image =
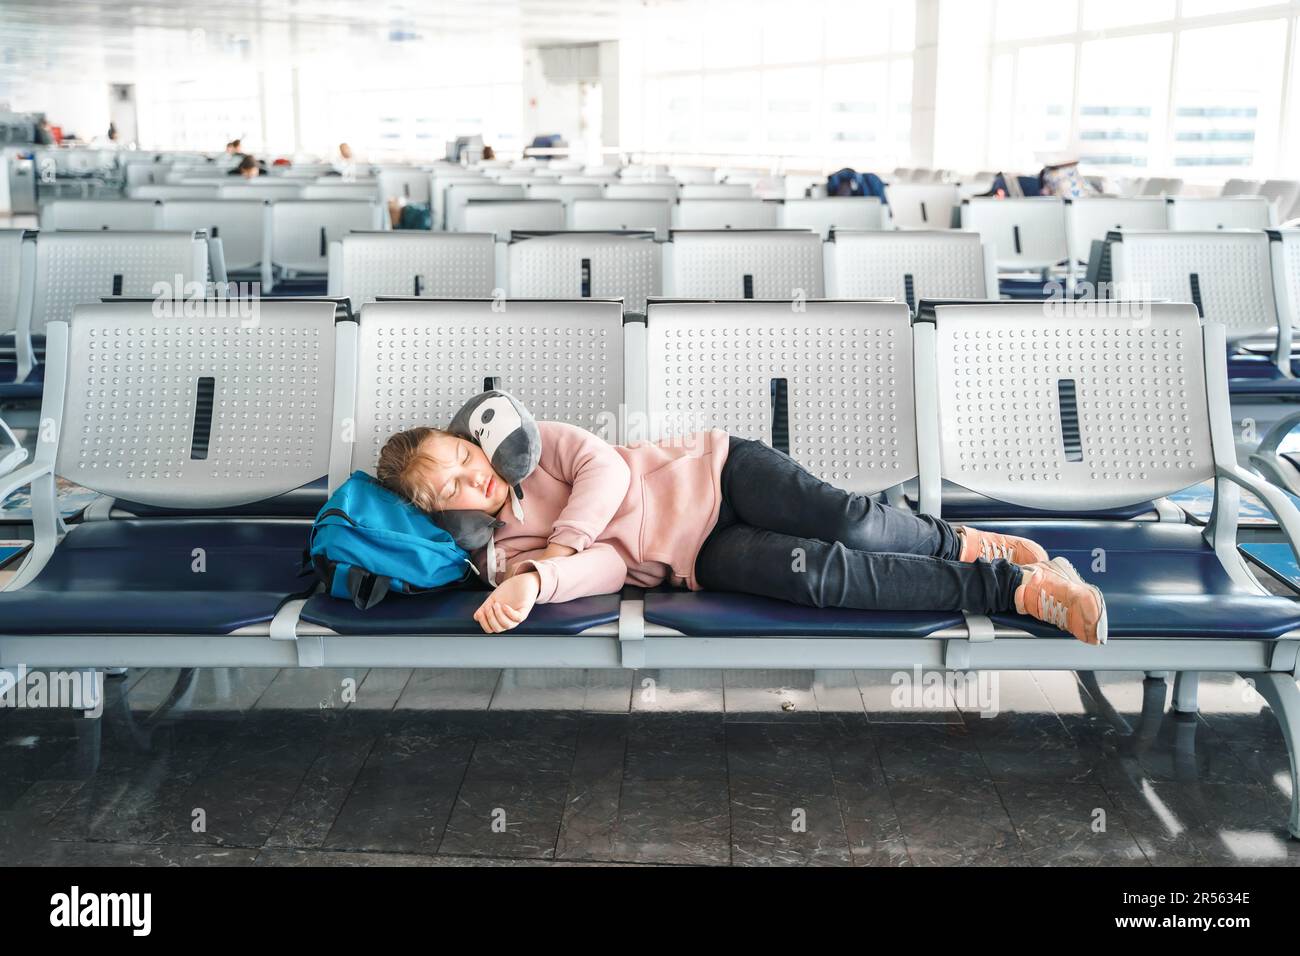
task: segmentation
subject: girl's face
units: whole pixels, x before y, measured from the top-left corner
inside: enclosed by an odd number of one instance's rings
[[[503,508],[507,501],[509,489],[492,468],[490,461],[479,446],[465,439],[449,435],[433,434],[426,439],[421,448],[425,463],[421,476],[433,498],[436,510],[464,510],[483,511],[494,515]]]

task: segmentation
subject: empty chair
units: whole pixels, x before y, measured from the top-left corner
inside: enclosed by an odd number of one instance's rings
[[[56,475],[102,494],[166,508],[217,508],[258,501],[293,490],[327,473],[334,423],[335,311],[332,302],[261,302],[256,323],[237,313],[205,316],[201,321],[161,312],[149,301],[80,305],[47,328],[47,386],[42,413],[52,439],[38,444],[35,461],[2,480],[0,495],[31,482],[36,540],[31,557],[0,596],[0,618],[33,634],[118,636],[133,643],[140,662],[167,657],[187,635],[267,635],[269,623],[283,604],[314,587],[298,573],[308,522],[231,517],[85,521],[60,534],[54,497]],[[194,573],[201,547],[205,573]],[[141,635],[167,635],[167,640],[141,640]]]
[[[832,298],[887,298],[905,302],[914,312],[920,299],[983,299],[997,296],[995,275],[990,287],[991,262],[986,262],[986,249],[979,234],[948,230],[944,231],[837,231],[831,241],[825,244],[827,295]]]
[[[673,228],[678,229],[774,229],[778,227],[780,207],[777,203],[756,199],[681,199],[673,206]]]
[[[620,182],[606,186],[605,195],[607,199],[647,199],[674,200],[678,198],[679,186],[675,183],[631,182]]]
[[[345,182],[337,181],[327,184],[312,184],[303,186],[299,198],[306,200],[322,199],[327,200],[353,199],[360,200],[380,200],[380,196],[378,183]]]
[[[189,232],[136,232],[122,231],[40,233],[37,241],[35,289],[33,299],[31,327],[34,334],[43,333],[46,323],[67,320],[77,305],[96,302],[106,296],[158,297],[160,284],[175,296],[186,295],[185,285],[206,282],[208,254],[205,238]],[[175,288],[179,276],[182,288]]]
[[[942,229],[954,227],[955,212],[960,206],[961,198],[956,185],[898,182],[889,184],[886,188],[886,199],[889,209],[891,224],[897,228],[913,228]]]
[[[465,206],[471,199],[480,200],[522,200],[526,198],[523,185],[502,185],[488,181],[476,183],[454,183],[446,187],[443,201],[444,207],[445,229],[456,231],[465,230],[461,216]]]
[[[1220,195],[1225,197],[1254,195],[1259,194],[1262,184],[1256,181],[1241,179],[1227,179],[1222,187]]]
[[[390,168],[381,169],[378,174],[379,195],[383,200],[400,199],[415,203],[428,203],[430,199],[430,177],[428,173],[419,169]]]
[[[268,252],[271,242],[271,210],[268,201],[219,199],[215,200],[172,200],[163,204],[163,229],[205,230],[209,237],[221,240],[227,272],[251,272],[269,264]]]
[[[327,274],[329,243],[353,230],[380,230],[385,224],[386,214],[380,203],[355,200],[287,200],[271,204],[272,234],[271,260],[274,265],[294,273]]]
[[[684,200],[691,199],[741,199],[754,198],[754,191],[752,185],[736,183],[684,183],[680,186],[679,198]]]
[[[999,270],[1046,270],[1067,259],[1068,253],[1067,245],[1065,203],[1057,197],[1034,197],[1001,199],[976,197],[964,201],[962,205],[962,229],[978,231],[985,241],[994,246]]]
[[[128,191],[132,199],[161,201],[199,199],[218,199],[220,194],[220,186],[215,183],[208,185],[147,184],[130,187]]]
[[[717,180],[717,170],[711,167],[693,166],[669,166],[668,175],[679,183],[684,184],[714,184]]]
[[[59,199],[42,204],[40,211],[40,226],[43,231],[64,230],[155,230],[161,226],[161,204],[154,200],[90,199]]]
[[[430,198],[433,217],[434,228],[445,228],[446,218],[446,210],[445,206],[446,192],[452,185],[491,185],[494,181],[480,173],[458,167],[453,170],[436,169],[430,176]]]
[[[558,185],[593,185],[603,187],[620,182],[615,174],[604,174],[600,175],[586,174],[575,175],[567,173],[559,178]]]
[[[1272,225],[1270,200],[1262,196],[1237,196],[1233,197],[1195,198],[1172,198],[1168,200],[1168,220],[1170,229],[1181,231],[1201,231],[1221,229],[1264,229]]]
[[[884,228],[884,208],[878,197],[831,197],[827,198],[785,199],[779,205],[779,227],[784,228],[810,229],[819,233],[825,240],[836,229],[861,230],[878,230]]]
[[[0,229],[0,398],[32,398],[40,395],[42,375],[30,376],[35,364],[30,332],[31,298],[34,292],[35,274],[35,234],[21,229]]]
[[[1109,232],[1121,229],[1144,231],[1157,231],[1167,228],[1167,205],[1161,198],[1089,196],[1066,200],[1067,252],[1072,263],[1086,263],[1090,259],[1092,242],[1105,240]]]
[[[1283,223],[1300,216],[1300,181],[1288,180],[1267,180],[1260,186],[1259,194],[1270,200],[1273,206],[1274,222]]]
[[[664,251],[664,282],[666,295],[679,297],[739,299],[802,299],[821,298],[824,294],[822,240],[816,233],[802,231],[758,230],[720,231],[674,231]]]
[[[552,231],[564,229],[566,216],[563,202],[556,200],[485,200],[471,199],[459,211],[457,228],[462,231],[475,232],[490,232],[503,239],[508,239],[512,231]]]
[[[1107,246],[1117,298],[1193,303],[1206,320],[1224,325],[1228,343],[1233,344],[1252,337],[1275,340],[1278,335],[1278,315],[1274,299],[1269,236],[1264,232],[1225,231],[1148,233],[1127,231],[1113,234]]]
[[[660,199],[607,199],[576,199],[570,202],[568,212],[568,227],[575,230],[618,230],[622,231],[653,230],[657,240],[667,240],[672,224],[672,202]]]
[[[1183,179],[1171,178],[1152,177],[1141,181],[1140,194],[1148,196],[1176,196],[1180,193],[1183,186]]]
[[[329,295],[349,297],[355,310],[379,296],[418,296],[438,298],[491,298],[497,285],[495,274],[495,241],[491,233],[431,233],[414,229],[372,232],[351,232],[330,247]]]
[[[252,183],[238,183],[220,186],[220,199],[254,200],[267,201],[296,200],[301,198],[303,185],[286,182],[279,182],[264,184]]]
[[[603,187],[597,183],[573,184],[546,182],[532,182],[525,187],[527,198],[531,200],[558,200],[564,203],[567,208],[574,200],[583,199],[600,200],[603,196]]]
[[[647,297],[662,294],[661,250],[650,236],[627,236],[592,234],[559,234],[512,241],[508,251],[509,293],[511,297],[572,299],[579,298],[622,298],[626,312],[644,312]]]

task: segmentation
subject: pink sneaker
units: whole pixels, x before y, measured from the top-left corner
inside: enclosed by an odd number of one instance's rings
[[[982,558],[989,561],[1001,558],[1019,565],[1024,565],[1049,562],[1048,554],[1042,546],[1027,538],[984,531],[967,526],[957,526],[963,543],[958,561],[972,562]]]

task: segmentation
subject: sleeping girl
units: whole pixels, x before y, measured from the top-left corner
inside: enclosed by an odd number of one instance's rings
[[[821,481],[780,450],[715,429],[657,442],[612,445],[584,429],[564,423],[540,421],[541,454],[536,468],[521,482],[517,501],[479,445],[446,431],[422,426],[394,434],[381,450],[376,475],[382,483],[429,513],[458,510],[485,512],[499,519],[489,548],[471,556],[485,582],[495,587],[473,616],[486,633],[509,631],[525,620],[535,605],[616,592],[626,584],[737,592],[781,599],[810,607],[892,610],[956,610],[985,615],[1015,611],[1055,626],[1087,644],[1106,643],[1106,608],[1101,590],[1085,582],[1065,558],[1051,559],[1034,540],[952,524],[937,517],[918,515]]]

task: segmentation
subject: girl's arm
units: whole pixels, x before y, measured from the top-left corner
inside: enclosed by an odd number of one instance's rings
[[[621,590],[626,581],[627,566],[614,548],[608,544],[597,541],[584,550],[569,556],[550,558],[532,557],[519,561],[514,576],[523,576],[528,572],[535,572],[541,581],[536,603],[558,603],[586,596],[615,593]]]
[[[547,543],[551,547],[562,547],[580,553],[587,549],[606,528],[627,495],[631,479],[627,464],[612,446],[597,436],[577,426],[555,422],[538,422],[543,451],[540,463],[549,473],[572,485],[569,500],[557,518]],[[561,557],[558,549],[553,556]]]

